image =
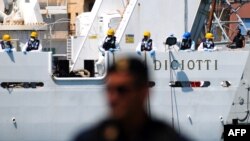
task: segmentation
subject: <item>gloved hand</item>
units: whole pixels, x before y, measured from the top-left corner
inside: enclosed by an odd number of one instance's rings
[[[110,48],[109,51],[113,53],[115,50],[112,48]]]
[[[5,48],[5,51],[8,52],[12,52],[11,48]]]
[[[155,57],[155,51],[151,51],[150,54],[151,57]]]
[[[138,53],[136,54],[141,55],[141,52],[139,51],[136,52]]]

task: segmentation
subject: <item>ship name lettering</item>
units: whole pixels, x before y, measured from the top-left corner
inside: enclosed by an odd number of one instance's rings
[[[155,60],[154,63],[154,70],[168,70],[170,67],[173,70],[218,70],[218,60],[212,60],[206,59],[204,60],[170,60],[172,61],[166,60]]]

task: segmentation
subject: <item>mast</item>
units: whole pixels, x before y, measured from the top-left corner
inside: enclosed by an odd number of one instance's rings
[[[186,33],[188,30],[188,2],[189,1],[185,0],[184,7],[185,7],[184,14],[184,27]]]
[[[206,30],[207,32],[211,32],[212,23],[213,19],[213,14],[215,10],[216,4],[216,0],[212,0],[211,7],[212,5],[210,12],[209,13],[209,17],[207,25],[207,29]]]

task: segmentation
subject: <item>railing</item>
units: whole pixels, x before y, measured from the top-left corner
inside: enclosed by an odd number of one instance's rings
[[[227,31],[225,30],[233,30],[235,29],[231,29],[229,25],[228,27],[227,24],[237,24],[236,28],[237,27],[238,29],[240,25],[241,26],[247,31],[248,30],[246,26],[241,18],[238,13],[238,10],[242,7],[233,8],[231,5],[230,0],[226,0],[227,6],[223,8],[219,14],[219,16],[216,15],[216,13],[214,13],[214,17],[215,21],[212,23],[216,26],[213,27],[217,28],[217,26],[219,27],[223,35],[224,40],[226,40],[223,42],[231,42],[230,38]],[[236,21],[225,21],[221,20],[224,18],[225,13],[224,13],[227,8],[231,8],[229,9],[233,12],[231,14],[236,14],[234,15],[238,18],[237,19]],[[232,15],[228,15],[230,16]]]
[[[59,0],[61,1],[55,0],[48,0],[45,2],[46,1],[40,2],[39,3],[41,8],[43,8],[47,6],[67,6],[68,2],[68,0]]]
[[[47,4],[46,9],[47,10],[49,14],[66,14],[67,12],[67,8],[68,0],[61,0],[60,2],[58,1],[55,3],[50,3],[49,5],[49,0],[47,0]]]

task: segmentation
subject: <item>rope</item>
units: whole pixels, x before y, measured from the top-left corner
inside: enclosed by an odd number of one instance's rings
[[[148,93],[147,105],[148,115],[151,116],[150,102],[150,94]],[[147,51],[144,51],[144,62],[146,66],[147,64]]]
[[[178,116],[176,97],[174,91],[174,87],[169,88],[171,89],[171,106],[172,122],[172,126],[174,129],[175,125],[174,110],[174,100],[175,102],[176,106],[175,104],[177,114],[177,118],[178,128],[179,134],[180,132],[179,120]],[[173,74],[173,70],[170,66],[170,82],[174,82]],[[172,55],[173,56],[172,52],[170,48],[172,46],[168,46],[169,50],[169,61],[172,62],[172,57],[173,59]],[[176,51],[174,47],[174,51],[177,53],[177,57],[179,55],[177,51]]]
[[[172,120],[171,118],[172,122],[172,126],[174,129],[174,111],[173,98],[173,89],[171,86],[170,90],[171,88],[171,108]],[[168,46],[169,52],[169,60],[171,63],[172,58],[171,60],[171,53],[170,46]],[[172,74],[172,70],[170,66],[170,80],[172,83],[173,79]]]

